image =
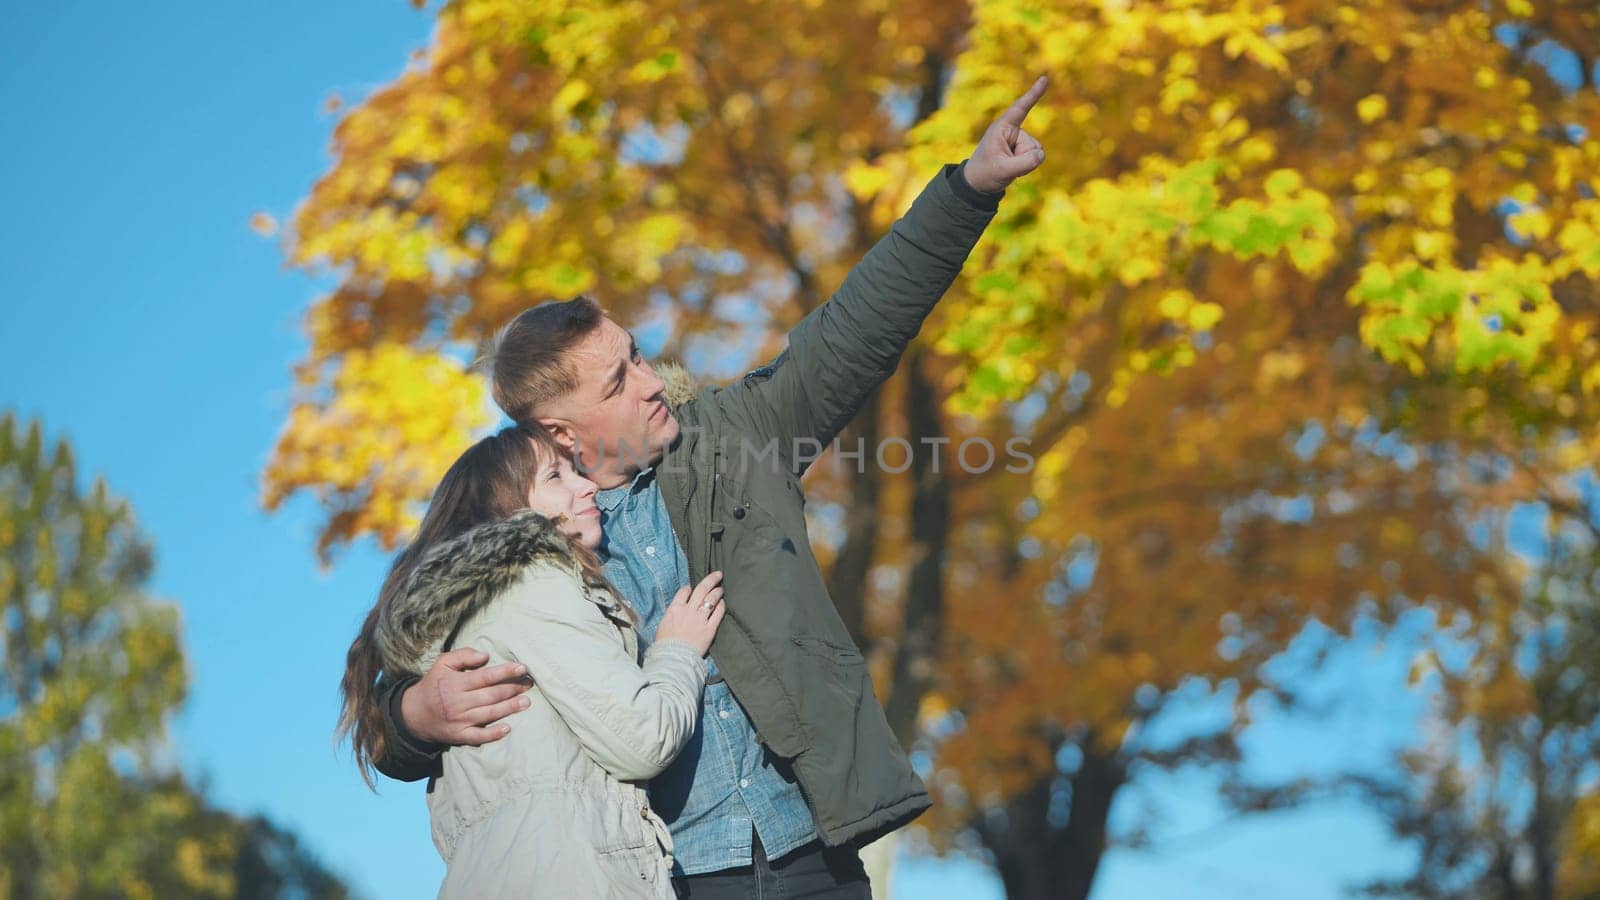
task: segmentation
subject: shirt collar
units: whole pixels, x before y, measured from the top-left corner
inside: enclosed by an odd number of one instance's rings
[[[653,475],[653,467],[646,467],[637,473],[629,483],[598,491],[595,496],[596,505],[605,513],[611,513],[619,506],[626,497],[644,489]]]

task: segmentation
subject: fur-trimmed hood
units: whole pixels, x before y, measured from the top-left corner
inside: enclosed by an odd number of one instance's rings
[[[695,397],[699,389],[698,381],[679,363],[658,363],[655,367],[656,374],[665,383],[664,394],[668,406],[674,408],[681,406]]]
[[[550,519],[526,509],[502,521],[481,525],[428,551],[408,578],[405,588],[380,615],[375,638],[385,672],[421,672],[430,667],[441,645],[461,621],[481,609],[520,579],[525,569],[533,563],[548,563],[570,572],[582,583],[583,579],[566,538]],[[602,590],[590,595],[604,606],[617,602]]]

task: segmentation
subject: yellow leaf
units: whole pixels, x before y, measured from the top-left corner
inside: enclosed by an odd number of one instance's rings
[[[586,82],[576,79],[571,79],[565,83],[552,100],[552,106],[556,116],[563,116],[567,114],[579,103],[589,95],[590,87]]]
[[[1359,101],[1357,105],[1357,113],[1362,122],[1370,124],[1384,117],[1388,110],[1388,102],[1385,96],[1380,94],[1371,94]]]
[[[888,184],[891,175],[883,168],[857,160],[851,162],[844,172],[844,181],[847,188],[857,199],[865,201],[872,198]]]
[[[1190,327],[1197,331],[1210,331],[1223,318],[1224,312],[1223,308],[1218,304],[1206,302],[1196,304],[1188,311],[1188,319]]]
[[[1173,290],[1164,293],[1158,305],[1158,310],[1165,318],[1176,320],[1184,318],[1187,314],[1194,301],[1193,296],[1185,290]]]
[[[276,234],[279,226],[275,218],[266,212],[256,212],[249,218],[249,227],[257,234],[263,237],[271,237]]]

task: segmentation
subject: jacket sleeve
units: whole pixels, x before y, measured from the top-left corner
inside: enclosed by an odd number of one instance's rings
[[[797,440],[810,439],[825,447],[855,415],[875,388],[893,373],[903,352],[931,310],[953,282],[998,207],[1000,195],[979,193],[964,180],[963,165],[947,165],[926,187],[908,210],[850,272],[832,299],[815,309],[788,334],[788,347],[777,359],[714,395],[720,411],[764,439],[777,439],[780,454],[798,472],[815,453],[803,448],[797,465],[792,455]]]
[[[462,643],[493,643],[507,659],[525,663],[536,686],[576,735],[595,762],[620,781],[639,781],[655,777],[674,760],[695,730],[707,670],[705,661],[689,643],[673,640],[659,641],[648,650],[641,667],[626,651],[613,622],[586,596],[571,574],[534,569],[497,601],[495,613],[462,637]]]
[[[377,686],[376,701],[380,704],[383,721],[383,754],[373,761],[378,771],[387,777],[404,782],[415,782],[439,773],[439,756],[446,747],[414,736],[405,727],[401,714],[402,693],[421,679],[417,674],[407,674],[399,677],[382,676]]]

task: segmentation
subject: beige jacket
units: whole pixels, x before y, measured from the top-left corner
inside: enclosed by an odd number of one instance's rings
[[[640,664],[637,635],[630,613],[607,589],[585,584],[567,554],[565,542],[544,518],[526,512],[507,521],[484,526],[430,552],[379,624],[379,643],[390,671],[427,671],[449,638],[451,647],[474,646],[491,655],[490,663],[524,662],[532,678],[531,707],[508,718],[509,736],[479,747],[453,747],[443,755],[441,777],[429,785],[433,840],[448,867],[440,898],[671,898],[671,837],[649,803],[644,783],[665,769],[693,733],[706,672],[704,660],[688,643],[670,640],[654,643]]]

